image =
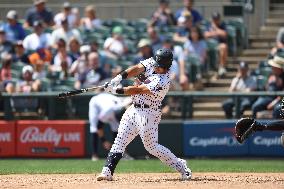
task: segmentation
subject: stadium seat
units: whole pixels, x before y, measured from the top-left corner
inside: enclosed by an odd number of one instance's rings
[[[228,25],[227,24],[226,28],[228,35],[227,40],[228,38],[228,47],[229,55],[234,56],[236,56],[237,47],[236,38],[237,37],[236,32],[236,28],[234,26]]]
[[[218,61],[218,42],[214,39],[207,39],[206,42],[207,42],[208,50],[208,58],[210,69],[214,69],[213,70],[217,69]]]

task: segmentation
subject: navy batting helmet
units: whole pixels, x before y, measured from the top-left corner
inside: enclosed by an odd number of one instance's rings
[[[160,49],[155,52],[154,59],[156,62],[155,66],[164,68],[169,69],[171,67],[173,59],[173,55],[171,50],[169,49],[163,48],[161,49]]]

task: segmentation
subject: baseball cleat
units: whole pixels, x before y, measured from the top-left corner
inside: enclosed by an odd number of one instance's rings
[[[187,164],[185,160],[181,159],[180,160],[180,161],[182,164],[183,169],[181,173],[181,180],[185,181],[186,180],[191,180],[192,174],[191,170],[187,167]]]
[[[107,167],[103,167],[102,173],[98,176],[97,175],[97,179],[96,177],[97,181],[103,181],[101,180],[112,181],[113,180],[110,169]]]

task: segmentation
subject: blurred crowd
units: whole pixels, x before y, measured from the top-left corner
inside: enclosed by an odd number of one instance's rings
[[[174,12],[170,9],[170,0],[159,0],[156,9],[147,21],[142,19],[136,23],[115,23],[100,19],[94,4],[86,6],[83,14],[69,2],[63,2],[61,12],[55,13],[49,8],[47,0],[34,0],[30,9],[28,9],[24,18],[20,18],[15,10],[8,11],[0,27],[0,90],[8,93],[21,92],[25,93],[50,90],[63,90],[78,89],[103,83],[129,66],[151,57],[157,49],[164,47],[172,49],[174,56],[174,61],[171,69],[172,85],[171,90],[197,90],[202,89],[202,80],[210,68],[208,53],[209,49],[208,41],[213,42],[218,58],[214,68],[215,73],[214,77],[218,79],[227,75],[227,60],[229,51],[227,26],[219,12],[213,12],[209,21],[205,19],[203,15],[194,8],[194,0],[183,0],[183,7]],[[281,68],[274,65],[280,64],[277,58],[281,59],[282,55],[276,56],[284,44],[284,31],[282,27],[277,37],[277,45],[271,50],[270,59],[276,63],[272,64],[272,73],[269,77],[267,85],[261,90],[283,90],[283,64]],[[245,70],[249,69],[246,63],[242,63],[237,76],[232,82],[231,91],[247,91],[258,90],[252,78],[246,79],[250,72]],[[250,99],[245,99],[241,106],[242,111],[253,105],[254,116],[261,109],[259,104],[272,108],[263,102],[273,101],[273,99],[257,99],[254,105]],[[233,103],[231,98],[224,105],[224,109],[228,118],[232,116]]]

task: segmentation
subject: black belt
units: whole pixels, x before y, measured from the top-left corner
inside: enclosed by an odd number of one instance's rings
[[[146,104],[134,104],[134,107],[137,108],[147,108],[145,109],[150,108],[150,106]],[[161,109],[161,106],[158,106],[157,109]],[[156,108],[154,107],[153,107],[154,109]]]

